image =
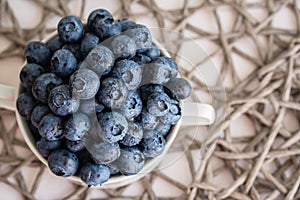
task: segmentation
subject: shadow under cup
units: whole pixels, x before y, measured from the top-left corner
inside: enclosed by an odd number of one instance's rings
[[[194,103],[185,103],[181,100],[180,103],[182,110],[182,118],[174,125],[172,127],[166,139],[166,143],[164,152],[160,155],[154,158],[147,158],[143,168],[138,174],[129,176],[119,175],[112,175],[107,182],[104,183],[100,186],[95,186],[103,189],[108,188],[115,188],[123,186],[134,182],[145,176],[152,171],[162,160],[165,156],[170,147],[174,141],[181,125],[191,125],[195,126],[200,125],[209,125],[213,123],[215,119],[215,111],[213,107],[208,104]],[[3,108],[15,111],[18,125],[25,140],[30,149],[35,155],[43,164],[47,165],[47,160],[41,156],[36,147],[36,143],[38,139],[34,135],[30,130],[28,122],[20,116],[20,114],[16,111],[16,107],[15,103],[20,93],[24,92],[24,88],[19,83],[18,88],[14,88],[9,86],[1,85],[0,83],[0,108]],[[171,57],[169,53],[164,49],[158,41],[154,40],[153,39],[153,43],[161,50],[161,54],[167,57]],[[78,176],[72,176],[67,178],[79,184],[84,184]],[[46,42],[56,35],[56,31],[42,41]]]

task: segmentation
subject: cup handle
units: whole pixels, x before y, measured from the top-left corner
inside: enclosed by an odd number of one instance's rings
[[[213,123],[214,123],[216,114],[215,115],[215,110],[211,105],[202,103],[189,102],[185,102],[183,103],[182,112],[183,112],[182,119],[182,125],[194,126],[201,125],[209,125]]]
[[[1,84],[0,85],[0,108],[9,109],[7,110],[15,111],[16,109],[15,96],[16,98],[16,88],[14,87]]]

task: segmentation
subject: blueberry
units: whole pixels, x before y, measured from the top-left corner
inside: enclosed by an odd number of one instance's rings
[[[160,116],[160,121],[165,124],[170,124],[174,125],[175,124],[180,120],[181,116],[181,109],[178,101],[173,99],[171,99],[171,105],[167,114],[161,117]]]
[[[158,117],[151,115],[144,107],[140,116],[141,120],[140,118],[141,127],[142,126],[144,130],[150,130],[155,129],[155,128],[159,122],[159,118],[156,118]]]
[[[46,43],[52,53],[53,53],[58,50],[61,49],[64,44],[60,39],[58,35],[57,35],[52,38]]]
[[[73,94],[77,97],[81,99],[90,99],[94,97],[97,93],[99,89],[100,83],[100,82],[99,78],[95,72],[86,68],[80,68],[80,69],[73,73],[70,78],[70,83],[72,91]]]
[[[152,46],[152,36],[149,30],[146,26],[139,24],[135,25],[137,26],[132,27],[124,32],[124,34],[125,34],[132,38],[135,42],[137,47],[137,53],[145,51],[146,49]]]
[[[104,106],[102,104],[98,103],[99,102],[95,99],[91,99],[89,100],[83,100],[80,102],[80,106],[79,110],[83,113],[87,115],[90,115],[101,112],[104,108]]]
[[[24,55],[26,58],[28,63],[34,63],[38,64],[42,66],[46,66],[49,62],[51,58],[51,52],[48,46],[42,42],[35,41],[31,41],[33,42],[28,43],[26,47],[25,48]]]
[[[147,131],[149,132],[145,132],[144,137],[140,144],[141,149],[143,153],[146,157],[155,157],[162,154],[164,150],[166,142],[165,139],[162,134],[156,131]]]
[[[100,102],[108,108],[111,108],[116,109],[121,107],[126,99],[128,94],[128,91],[122,80],[117,78],[110,77],[105,79],[104,79],[101,84],[101,87],[98,93],[98,97],[97,95],[99,102]]]
[[[142,84],[150,84],[148,83],[161,84],[165,83],[175,76],[178,72],[177,70],[175,74],[174,75],[175,71],[168,65],[159,63],[151,62],[153,63],[149,63],[145,64],[142,66],[143,72]]]
[[[112,164],[115,164],[116,166],[122,174],[127,176],[136,174],[140,172],[144,166],[145,162],[145,157],[141,151],[136,147],[123,147],[125,148],[121,149],[121,153],[120,157]]]
[[[74,153],[81,151],[85,148],[85,145],[83,140],[75,141],[66,140],[65,143],[68,150],[72,152],[76,152]]]
[[[21,116],[27,120],[30,120],[32,112],[36,105],[37,104],[35,100],[31,94],[29,93],[21,93],[18,97],[16,104],[17,108],[18,111]]]
[[[61,40],[65,43],[75,43],[79,41],[82,37],[84,34],[84,26],[82,22],[77,17],[73,16],[66,16],[59,21],[57,28],[58,34]]]
[[[44,68],[37,64],[33,63],[28,63],[30,64],[26,64],[22,69],[20,73],[20,81],[23,87],[27,88],[31,88],[34,82],[40,75],[44,73]]]
[[[172,127],[172,125],[170,124],[166,124],[160,123],[156,126],[155,130],[159,132],[165,137],[167,136],[170,131]]]
[[[167,77],[172,79],[177,77],[178,73],[178,66],[173,58],[167,57],[159,57],[154,60],[153,59],[153,63],[154,63],[158,64],[156,65],[167,66],[170,71],[169,77]]]
[[[101,185],[105,182],[107,182],[110,176],[110,171],[108,167],[104,165],[95,164],[88,162],[80,169],[79,176],[83,182],[84,182],[89,186],[94,186]]]
[[[94,23],[94,28],[93,26],[94,32],[100,39],[102,41],[108,38],[113,36],[118,35],[120,34],[122,30],[121,26],[119,22],[114,20],[112,17],[105,17],[101,19],[100,19]]]
[[[53,112],[58,115],[62,116],[66,116],[66,115],[75,113],[78,110],[79,106],[79,101],[77,98],[73,97],[70,91],[70,87],[67,85],[61,85],[52,89],[49,95],[48,104],[48,105]]]
[[[73,72],[77,70],[77,62],[75,57],[73,53],[66,49],[59,49],[61,50],[57,50],[53,55],[51,59],[51,68],[50,66],[51,71],[61,76],[68,76],[72,74]]]
[[[63,118],[52,113],[50,113],[43,117],[39,124],[39,128],[38,128],[40,135],[50,141],[54,141],[59,140],[63,137],[64,131],[63,122]]]
[[[97,9],[93,11],[92,11],[88,17],[87,25],[89,30],[93,32],[95,31],[95,26],[98,21],[103,19],[106,18],[112,18],[112,16],[110,12],[104,9]]]
[[[164,92],[164,89],[162,85],[158,84],[146,84],[140,87],[140,89],[141,99],[145,102],[146,102],[148,97],[151,93],[158,92]]]
[[[48,157],[52,151],[60,148],[63,146],[63,142],[61,140],[53,141],[49,141],[44,138],[43,138],[37,142],[37,149],[40,154],[44,157]]]
[[[136,52],[137,48],[137,47],[134,40],[129,37],[125,35],[118,35],[114,37],[113,37],[111,42],[109,46],[110,46],[110,48],[113,52],[116,58],[129,58],[134,56]]]
[[[180,78],[175,78],[170,80],[165,84],[165,88],[166,87],[172,91],[175,96],[179,99],[185,99],[189,97],[192,91],[192,87],[191,86],[186,79]]]
[[[120,155],[120,148],[118,143],[116,141],[115,143],[101,142],[102,143],[92,145],[89,149],[89,151],[93,160],[97,163],[100,164],[107,164],[112,162],[117,159]]]
[[[120,79],[122,79],[126,86],[127,86],[128,90],[134,90],[139,87],[139,86],[141,82],[142,76],[141,77],[142,72],[141,68],[138,64],[131,60],[127,60],[125,59],[117,62],[116,62],[111,74],[111,76],[114,76]]]
[[[136,26],[136,23],[126,18],[123,18],[123,19],[119,21],[121,25],[122,29],[122,31],[125,31],[132,28]]]
[[[119,170],[115,164],[111,163],[105,165],[109,168],[109,170],[111,175],[115,175],[119,173]]]
[[[77,156],[75,154],[68,151],[67,150],[59,149],[60,150],[56,150],[51,153],[48,158],[48,165],[50,169],[52,172],[53,173],[58,176],[67,177],[74,175],[78,169],[79,163]]]
[[[101,135],[102,139],[110,143],[112,143],[117,142],[123,138],[128,130],[128,124],[124,116],[119,113],[115,112],[103,112],[105,113],[100,113],[98,116],[99,122],[101,129]]]
[[[36,106],[33,110],[31,116],[31,121],[33,125],[37,128],[38,128],[40,122],[43,117],[51,112],[51,111],[47,105],[43,104],[40,104]]]
[[[94,49],[99,43],[100,42],[98,37],[92,33],[86,33],[81,43],[81,52],[84,57],[86,57],[92,49]]]
[[[170,105],[170,101],[171,101],[169,97],[166,93],[160,92],[156,92],[152,93],[148,96],[147,103],[146,107],[148,112],[152,115],[157,116],[163,116],[169,111]]]
[[[132,121],[135,118],[141,113],[143,105],[140,97],[137,91],[134,91],[128,96],[119,110],[119,112],[123,114],[127,119]]]
[[[102,45],[98,45],[88,54],[85,61],[86,63],[89,67],[91,69],[95,72],[100,76],[108,74],[111,70],[113,66],[114,62],[114,55],[112,51],[108,48]]]
[[[132,59],[133,61],[140,65],[141,65],[151,62],[151,58],[143,54],[136,54]]]
[[[62,49],[65,49],[70,51],[75,57],[78,63],[79,62],[83,60],[83,56],[81,52],[81,44],[76,43],[74,44],[67,44],[62,47]]]
[[[63,82],[63,80],[57,75],[53,73],[47,73],[43,74],[36,79],[32,86],[32,91],[34,98],[43,103],[48,103],[48,97],[51,90],[55,87],[62,84]]]
[[[81,140],[84,136],[90,129],[90,122],[89,118],[85,115],[81,113],[75,113],[66,121],[65,126],[65,138],[66,138],[71,141],[76,141]]]
[[[141,54],[146,56],[150,58],[152,60],[156,59],[156,58],[160,57],[161,53],[159,48],[155,47],[151,47],[149,48],[148,48],[143,52]]]
[[[142,127],[139,123],[133,122],[129,122],[128,125],[128,131],[125,135],[123,139],[119,141],[122,144],[128,146],[132,146],[136,145],[142,140],[143,136],[143,131]]]

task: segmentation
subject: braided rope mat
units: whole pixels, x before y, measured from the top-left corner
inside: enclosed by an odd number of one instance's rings
[[[181,171],[176,173],[191,173],[191,180],[187,184],[172,178],[173,174],[167,174],[158,170],[148,175],[137,183],[113,190],[100,190],[76,185],[66,180],[55,178],[56,181],[65,181],[65,192],[54,195],[55,191],[48,191],[50,176],[48,170],[29,151],[19,132],[13,112],[0,109],[0,192],[8,187],[20,194],[20,198],[29,199],[39,199],[39,189],[48,192],[50,199],[114,199],[118,200],[141,199],[300,199],[300,133],[299,129],[300,113],[300,59],[299,55],[300,45],[300,6],[297,1],[271,0],[254,1],[230,0],[210,0],[202,1],[182,0],[180,8],[173,8],[171,1],[162,4],[154,0],[122,0],[113,2],[117,8],[113,13],[116,18],[129,17],[137,20],[142,19],[155,19],[157,26],[182,32],[186,31],[191,33],[193,39],[198,40],[203,44],[208,43],[212,44],[216,47],[195,67],[200,68],[205,59],[219,57],[221,62],[215,63],[220,70],[223,78],[227,97],[227,105],[222,123],[216,125],[214,132],[203,141],[193,140],[183,152],[186,158],[189,171]],[[69,14],[73,14],[85,19],[87,14],[94,8],[87,8],[91,1],[79,0],[64,1],[60,0],[47,1],[39,0],[28,0],[31,4],[36,4],[42,11],[41,21],[33,28],[23,28],[13,11],[14,4],[8,0],[0,0],[0,36],[10,42],[0,53],[0,60],[16,57],[22,57],[24,47],[29,40],[43,38],[47,34],[53,31],[56,27],[48,27],[47,23],[55,17],[56,21],[61,17]],[[207,11],[211,16],[209,24],[215,24],[215,31],[210,31],[190,21],[196,14]],[[195,93],[200,91],[207,92],[205,84],[194,76],[195,68],[189,69],[181,68],[181,74],[189,79],[193,84]],[[162,195],[155,192],[155,182],[158,178],[164,181],[166,185],[176,188],[175,196]],[[247,130],[231,128],[233,123],[241,118],[246,118],[253,128],[254,134],[250,135],[246,134]],[[240,59],[254,67],[245,77],[240,77],[236,70],[244,66],[236,66],[236,59]],[[224,16],[220,16],[220,9],[228,9],[233,16],[233,20],[231,29],[224,30]],[[276,24],[280,11],[286,19],[293,27],[280,27]],[[221,177],[230,184],[216,184],[215,179],[225,171],[231,176]],[[196,159],[191,155],[199,150],[203,145],[207,145],[207,152]],[[250,54],[248,50],[238,46],[246,40],[251,43],[251,48],[256,53]],[[136,195],[125,193],[131,187],[138,187],[142,192]],[[252,10],[258,10],[263,14],[264,18],[259,18],[253,14]],[[25,176],[28,169],[35,171],[35,177]],[[187,132],[192,129],[183,127],[180,132]],[[20,151],[28,151],[25,157],[20,155]],[[191,141],[188,135],[180,140]],[[189,37],[183,37],[179,41],[185,41]],[[5,72],[5,67],[1,65],[1,70]],[[208,20],[199,18],[199,22]],[[218,91],[218,87],[210,90]],[[229,79],[231,84],[225,84]]]

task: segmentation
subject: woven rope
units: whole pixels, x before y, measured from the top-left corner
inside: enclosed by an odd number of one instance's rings
[[[153,172],[140,181],[144,188],[143,196],[133,197],[121,195],[130,185],[114,190],[102,190],[109,198],[118,200],[147,199],[282,199],[300,199],[300,145],[299,141],[300,135],[299,127],[295,130],[291,130],[285,123],[286,113],[292,113],[300,122],[300,60],[299,56],[300,44],[300,13],[297,1],[269,0],[253,3],[247,3],[241,0],[212,0],[202,1],[196,6],[191,6],[190,0],[185,0],[181,9],[163,10],[155,0],[120,0],[117,11],[113,14],[116,18],[125,17],[137,19],[141,16],[156,19],[159,27],[164,28],[170,28],[179,32],[186,31],[193,33],[193,38],[210,42],[219,47],[202,60],[217,56],[222,57],[222,61],[219,65],[225,81],[230,77],[233,81],[232,86],[226,87],[227,103],[225,120],[215,126],[215,133],[223,132],[223,136],[217,139],[218,134],[213,134],[205,140],[206,144],[210,144],[206,155],[201,158],[201,165],[195,166],[195,161],[192,157],[192,151],[198,150],[203,147],[202,143],[188,136],[183,139],[191,145],[184,151],[193,180],[187,185],[173,179],[159,171]],[[0,182],[6,184],[19,193],[26,199],[36,199],[36,192],[45,172],[45,167],[31,154],[25,158],[20,157],[16,149],[20,147],[28,149],[25,142],[17,136],[18,128],[16,122],[8,129],[5,125],[7,119],[14,120],[14,113],[4,110],[0,110],[0,140],[4,143],[0,156]],[[86,4],[85,0],[77,1],[69,1],[55,0],[51,1],[29,0],[42,8],[43,13],[41,22],[35,27],[31,29],[22,29],[12,10],[13,4],[9,4],[7,0],[0,0],[0,36],[5,38],[11,42],[0,54],[0,60],[17,56],[22,57],[24,47],[29,40],[42,38],[55,29],[46,27],[47,22],[55,16],[61,17],[70,14],[75,14],[83,19]],[[217,24],[218,32],[213,33],[195,26],[189,22],[190,17],[195,13],[205,9],[213,15],[212,21]],[[159,197],[152,188],[153,181],[159,177],[183,192],[177,198]],[[255,136],[232,137],[235,133],[230,127],[234,120],[245,115],[251,122],[255,130]],[[286,29],[272,26],[275,17],[282,9],[286,9],[296,18],[294,29]],[[89,199],[95,189],[79,186],[72,183],[74,190],[66,192],[64,199]],[[224,6],[231,9],[235,16],[235,21],[231,31],[224,31],[218,10]],[[244,59],[255,66],[255,70],[243,79],[238,76],[235,69],[243,66],[235,66],[234,56]],[[194,69],[188,69],[181,68],[181,73],[193,83],[195,92],[207,90],[204,83],[193,75],[196,69],[201,67],[201,63]],[[227,187],[216,185],[212,180],[225,170],[233,176],[232,184]],[[254,44],[257,56],[250,55],[236,46],[245,36]],[[24,176],[20,171],[27,166],[34,168],[38,171],[32,186],[26,183]],[[251,9],[260,9],[264,11],[266,17],[259,20],[248,11]],[[79,13],[70,13],[70,7],[75,3],[81,2]],[[143,13],[135,13],[132,9],[131,5],[138,5],[145,8]],[[216,159],[221,160],[223,164],[217,168],[213,167]],[[269,117],[265,111],[268,107],[275,113]],[[190,131],[187,127],[180,131]],[[272,171],[264,166],[272,166]],[[9,22],[14,26],[3,25]],[[179,41],[184,41],[190,38],[183,38]],[[1,70],[5,71],[5,66],[1,66]]]

